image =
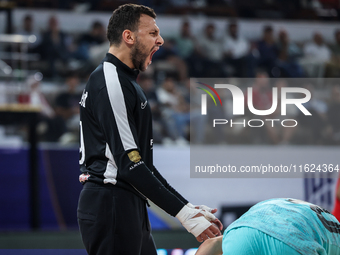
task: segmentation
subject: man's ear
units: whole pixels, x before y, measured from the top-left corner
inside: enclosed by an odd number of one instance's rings
[[[134,33],[131,31],[127,29],[125,30],[124,30],[122,34],[122,38],[125,43],[129,45],[133,45],[135,42],[136,38],[135,33]]]

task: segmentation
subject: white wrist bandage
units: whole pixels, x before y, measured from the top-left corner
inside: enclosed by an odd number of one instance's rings
[[[176,216],[176,217],[187,230],[187,231],[191,233],[196,237],[200,235],[201,233],[212,225],[209,221],[204,218],[206,217],[201,216],[193,218],[195,216],[199,213],[205,214],[202,210],[191,208],[187,206],[184,206]]]
[[[192,203],[188,203],[187,206],[191,208],[195,208],[198,207],[198,208],[203,210],[203,212],[201,212],[205,217],[208,221],[212,221],[216,220],[216,216],[211,213],[211,212],[213,209],[207,206],[203,205],[196,206],[191,204]]]

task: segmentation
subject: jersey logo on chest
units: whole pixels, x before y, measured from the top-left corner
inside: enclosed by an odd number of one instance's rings
[[[143,103],[142,101],[141,103],[141,109],[145,109],[145,108],[147,104],[147,100]]]

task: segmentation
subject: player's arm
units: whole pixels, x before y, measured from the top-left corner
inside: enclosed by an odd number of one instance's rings
[[[131,184],[133,186],[141,193],[156,204],[158,206],[179,220],[186,229],[195,236],[198,241],[202,241],[220,235],[218,228],[209,222],[205,217],[205,212],[202,210],[190,208],[181,201],[162,184],[151,172],[144,163],[139,164],[141,160],[133,164],[127,164],[130,165],[129,171],[125,166],[121,173],[120,177]]]
[[[222,255],[223,251],[222,250],[222,244],[223,236],[220,236],[218,237],[206,240],[203,244],[201,244],[197,252],[196,251],[196,255]]]
[[[153,172],[156,178],[171,192],[180,200],[185,204],[188,204],[189,202],[170,185],[167,181],[159,172],[154,165]]]
[[[204,205],[200,205],[198,206],[190,203],[169,184],[166,180],[159,172],[156,168],[155,165],[153,171],[153,172],[157,179],[171,192],[185,204],[191,208],[200,209],[205,210],[203,211],[207,212],[205,216],[207,220],[216,224],[221,231],[223,229],[223,225],[213,214],[217,212],[217,209],[213,209],[208,207]]]
[[[134,121],[133,115],[134,101],[137,94],[122,86],[121,91],[108,91],[104,88],[99,94],[94,105],[95,113],[99,125],[104,134],[105,138],[118,170],[117,177],[129,183],[138,191],[172,216],[176,216],[187,230],[195,235],[196,239],[200,241],[213,237],[220,234],[219,230],[202,216],[194,218],[203,210],[192,209],[187,206],[161,183],[152,173],[144,163],[142,158],[140,158],[136,127]],[[120,89],[115,86],[115,90]]]

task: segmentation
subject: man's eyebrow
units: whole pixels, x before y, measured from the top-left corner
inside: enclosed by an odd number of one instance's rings
[[[151,31],[154,32],[159,32],[159,29],[155,28],[152,28]]]

